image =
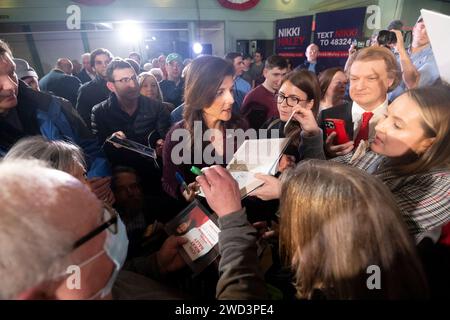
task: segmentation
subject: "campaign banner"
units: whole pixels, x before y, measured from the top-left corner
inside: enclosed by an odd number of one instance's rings
[[[306,48],[310,43],[312,31],[312,27],[313,15],[305,16],[286,19],[276,20],[275,32],[276,38],[275,52],[279,55],[290,59],[293,65],[295,66],[303,61],[305,57],[305,52]]]
[[[366,7],[355,8],[328,12],[316,13],[314,41],[319,47],[320,52],[319,57],[320,61],[327,67],[342,66],[343,68],[348,57],[348,50],[354,40],[358,40],[362,38],[366,11]]]

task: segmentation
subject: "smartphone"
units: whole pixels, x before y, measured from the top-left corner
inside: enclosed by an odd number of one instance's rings
[[[335,143],[336,144],[338,145],[343,144],[350,141],[350,139],[346,131],[345,126],[345,121],[341,119],[334,119],[328,118],[324,120],[325,125],[326,135],[329,136],[332,132],[336,132]]]

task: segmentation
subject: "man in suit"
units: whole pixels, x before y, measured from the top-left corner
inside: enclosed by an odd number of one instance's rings
[[[297,70],[305,69],[313,72],[317,75],[322,72],[326,68],[319,62],[318,61],[319,51],[319,47],[315,43],[311,43],[307,48],[305,53],[306,57],[306,60],[300,65],[296,67],[294,71],[299,71]]]
[[[376,124],[383,117],[386,112],[388,103],[387,97],[387,93],[395,89],[400,80],[399,76],[400,72],[397,65],[395,57],[391,51],[385,48],[379,47],[368,47],[356,52],[349,64],[347,71],[350,81],[350,86],[349,93],[352,100],[348,103],[323,110],[319,116],[318,123],[325,134],[325,119],[344,119],[346,131],[352,141],[339,145],[334,144],[336,133],[333,133],[326,138],[325,148],[328,156],[333,157],[347,154],[357,147],[362,140],[371,141],[374,137]]]
[[[57,60],[55,68],[53,69],[39,81],[39,86],[42,91],[50,93],[57,96],[62,97],[70,101],[73,107],[76,103],[78,90],[81,85],[81,83],[79,79],[72,75],[72,71],[73,67],[72,63],[69,59],[65,58],[61,58]]]
[[[90,53],[84,53],[81,57],[81,59],[83,67],[81,71],[76,75],[80,80],[82,84],[83,84],[92,80],[95,78],[95,72],[92,67],[90,63]]]

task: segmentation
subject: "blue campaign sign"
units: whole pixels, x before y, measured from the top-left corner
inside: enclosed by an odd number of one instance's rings
[[[314,42],[318,45],[320,50],[319,57],[320,61],[328,67],[339,66],[344,66],[348,56],[348,50],[354,40],[362,39],[366,11],[365,7],[356,8],[320,13],[316,14]]]
[[[306,48],[310,43],[312,31],[312,25],[313,15],[305,16],[287,19],[277,20],[275,29],[276,41],[275,52],[279,55],[291,59],[294,66],[303,61]]]

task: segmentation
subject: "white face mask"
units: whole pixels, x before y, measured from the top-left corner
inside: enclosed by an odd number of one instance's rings
[[[124,263],[127,255],[128,245],[129,242],[127,236],[126,227],[118,215],[117,224],[117,232],[118,233],[114,234],[107,229],[107,237],[105,241],[103,250],[79,265],[80,268],[90,263],[99,257],[105,252],[114,264],[114,269],[108,281],[105,286],[96,293],[86,300],[93,300],[99,298],[97,297],[103,298],[110,294],[111,290],[120,270]]]

